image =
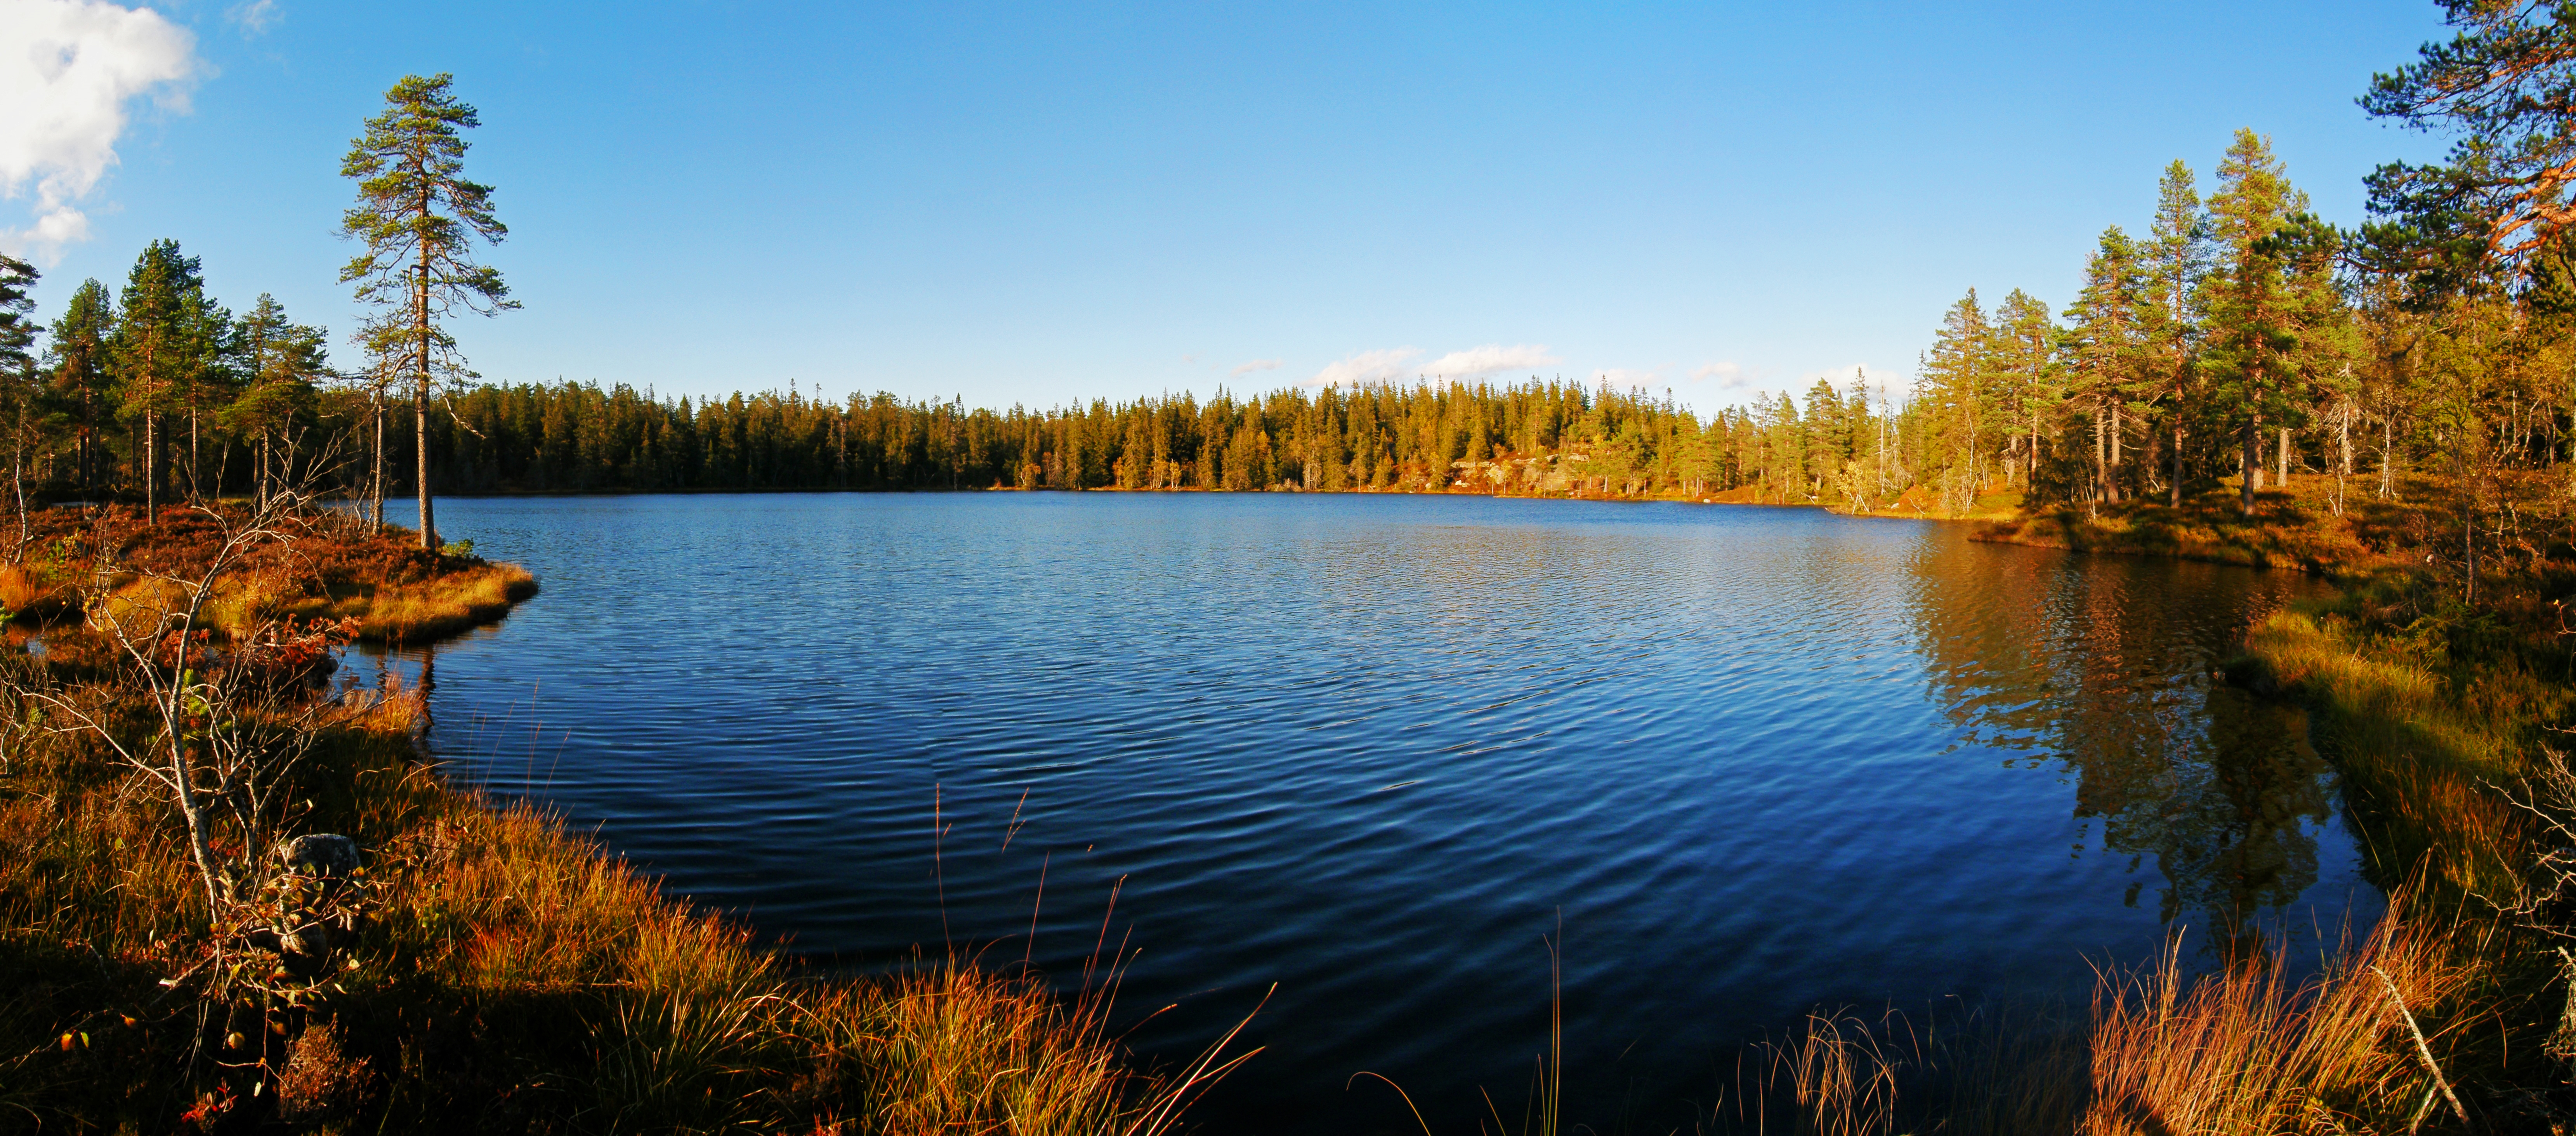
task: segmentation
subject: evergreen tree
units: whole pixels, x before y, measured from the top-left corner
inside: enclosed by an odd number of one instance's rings
[[[243,392],[225,410],[222,422],[228,432],[249,439],[253,453],[253,491],[258,500],[265,502],[282,479],[292,479],[298,426],[310,418],[318,394],[317,383],[329,376],[324,330],[290,323],[282,306],[264,293],[236,326],[233,337],[244,382]]]
[[[163,462],[161,420],[174,401],[175,392],[201,366],[205,345],[200,341],[203,287],[197,258],[182,255],[175,240],[155,240],[137,260],[122,294],[113,352],[123,416],[140,428],[142,453],[139,471],[148,516],[157,520]]]
[[[2193,171],[2181,160],[2170,162],[2160,180],[2157,205],[2144,255],[2145,295],[2140,309],[2142,342],[2155,376],[2140,384],[2164,402],[2164,437],[2169,447],[2169,505],[2180,507],[2186,479],[2184,462],[2188,415],[2197,400],[2197,356],[2202,336],[2196,304],[2209,263],[2209,221],[2195,189]]]
[[[2210,398],[2213,408],[2239,439],[2240,507],[2249,515],[2263,482],[2262,433],[2267,422],[2286,427],[2300,408],[2299,376],[2289,353],[2296,343],[2293,306],[2283,271],[2283,248],[2271,239],[2293,213],[2304,211],[2304,195],[2293,189],[2266,140],[2249,129],[2240,129],[2219,169],[2220,190],[2208,203],[2222,262],[2208,283]]]
[[[13,564],[23,556],[28,530],[25,483],[26,452],[42,416],[41,392],[33,349],[37,324],[31,317],[35,302],[29,293],[41,275],[26,262],[0,252],[0,398],[5,398],[6,406],[0,408],[13,421],[11,443],[12,488],[19,521],[19,536],[11,555]]]
[[[1998,422],[2006,441],[2006,476],[2009,483],[2017,472],[2026,490],[2029,486],[2029,476],[2039,460],[2043,421],[2052,417],[2061,395],[2057,382],[2057,329],[2047,305],[2017,288],[1996,309],[1991,336]]]
[[[1949,309],[1922,366],[1917,398],[1927,419],[1927,441],[1946,478],[1945,509],[1963,512],[1981,478],[1980,458],[1990,400],[1991,333],[1974,288]]]
[[[118,322],[110,294],[98,280],[88,279],[73,292],[64,312],[50,328],[48,352],[49,394],[72,420],[74,459],[79,488],[85,499],[96,492],[102,461],[97,427],[100,413],[105,409],[112,374],[110,352]]]
[[[200,286],[185,297],[182,309],[181,338],[186,348],[178,374],[178,401],[185,411],[188,424],[187,481],[190,498],[221,496],[220,471],[209,486],[203,452],[203,426],[231,401],[239,382],[233,366],[232,314],[208,296]]]
[[[358,180],[359,204],[344,213],[341,234],[363,241],[367,250],[342,269],[341,281],[357,283],[356,298],[380,309],[361,335],[371,351],[397,362],[412,389],[420,538],[425,549],[439,548],[432,512],[428,407],[436,380],[462,371],[446,321],[461,310],[490,316],[516,307],[498,270],[474,260],[473,241],[496,245],[508,231],[491,211],[490,187],[464,179],[462,159],[468,146],[461,132],[480,124],[475,109],[453,97],[450,74],[407,76],[386,92],[387,110],[369,121],[344,161],[342,175]]]
[[[2576,181],[2576,91],[2576,5],[2564,3],[2505,3],[2494,0],[2439,0],[2457,34],[2449,44],[2424,44],[2416,64],[2376,76],[2360,103],[2369,113],[2423,128],[2450,128],[2460,135],[2444,165],[2384,165],[2368,178],[2373,212],[2391,219],[2371,233],[2382,250],[2396,255],[2382,266],[2455,284],[2490,261],[2516,267],[2546,249],[2576,215],[2568,190]]]
[[[2067,344],[2074,378],[2068,393],[2092,415],[2094,494],[2105,501],[2120,500],[2124,411],[2127,400],[2142,388],[2149,352],[2141,324],[2141,310],[2147,301],[2147,280],[2136,244],[2116,225],[2106,229],[2087,261],[2084,286],[2066,312],[2073,323]]]

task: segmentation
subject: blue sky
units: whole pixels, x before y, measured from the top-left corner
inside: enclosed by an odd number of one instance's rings
[[[2177,156],[2209,174],[2236,126],[2265,132],[2322,215],[2345,225],[2362,219],[2361,176],[2381,161],[2437,155],[2442,141],[2369,121],[2352,99],[2443,29],[2432,0],[2300,4],[1108,5],[449,4],[408,6],[217,0],[156,6],[189,40],[191,78],[133,95],[106,174],[75,200],[87,239],[36,246],[25,233],[43,204],[25,147],[0,137],[0,178],[17,177],[0,225],[45,260],[44,314],[83,276],[117,283],[147,240],[176,237],[236,311],[270,291],[301,321],[353,325],[334,224],[353,194],[336,170],[350,138],[401,74],[446,71],[482,113],[468,172],[492,185],[511,239],[489,252],[525,308],[457,328],[471,365],[491,381],[597,380],[694,395],[787,386],[1009,405],[1436,371],[1595,378],[1664,389],[1704,410],[1861,366],[1900,391],[1945,307],[1970,285],[1992,299],[2017,286],[2061,306],[2105,224],[2143,228],[2161,166]],[[26,17],[74,0],[0,0],[0,37],[28,38]]]

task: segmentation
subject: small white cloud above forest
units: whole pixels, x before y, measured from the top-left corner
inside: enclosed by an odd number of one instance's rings
[[[1544,345],[1511,345],[1490,344],[1451,352],[1430,361],[1419,368],[1422,373],[1440,379],[1477,379],[1515,371],[1531,371],[1562,362]]]
[[[1422,354],[1419,348],[1407,346],[1362,351],[1328,364],[1303,384],[1315,387],[1338,386],[1357,386],[1391,381],[1416,372],[1409,362]]]
[[[1284,364],[1284,359],[1256,359],[1239,364],[1229,371],[1230,377],[1239,378],[1246,374],[1277,369]]]

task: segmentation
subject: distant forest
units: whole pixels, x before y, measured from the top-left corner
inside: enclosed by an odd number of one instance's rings
[[[2417,197],[2425,171],[2390,166],[2374,178],[2374,206],[2390,219],[2349,232],[2317,221],[2262,137],[2240,130],[2205,200],[2183,162],[2165,169],[2143,236],[2110,226],[2087,258],[2081,290],[2061,311],[2018,289],[1989,308],[1973,289],[1950,308],[1912,375],[1888,398],[1862,373],[1702,414],[1656,393],[1539,378],[1496,382],[1427,381],[993,409],[879,394],[832,399],[791,390],[713,399],[657,396],[629,385],[448,383],[427,405],[428,476],[438,492],[1055,489],[1510,492],[1619,497],[1729,494],[1731,499],[1961,513],[1996,493],[2038,504],[2170,499],[2229,485],[2244,498],[2297,477],[2332,477],[2335,508],[2348,490],[2395,494],[2409,472],[2440,473],[2468,489],[2567,460],[2576,403],[2576,263],[2556,238],[2493,256],[2440,243],[2446,216]],[[323,329],[295,323],[266,295],[237,317],[206,294],[198,262],[166,240],[146,248],[119,291],[85,281],[48,325],[31,319],[34,269],[0,257],[0,416],[15,483],[39,497],[142,496],[147,483],[187,497],[257,492],[288,477],[379,500],[413,487],[414,415],[404,361],[379,355],[357,373],[332,367]]]

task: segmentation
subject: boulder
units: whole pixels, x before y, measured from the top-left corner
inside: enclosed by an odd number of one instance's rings
[[[279,847],[278,854],[289,870],[324,878],[341,877],[352,873],[360,866],[358,846],[350,837],[336,834],[305,834],[288,841]]]

